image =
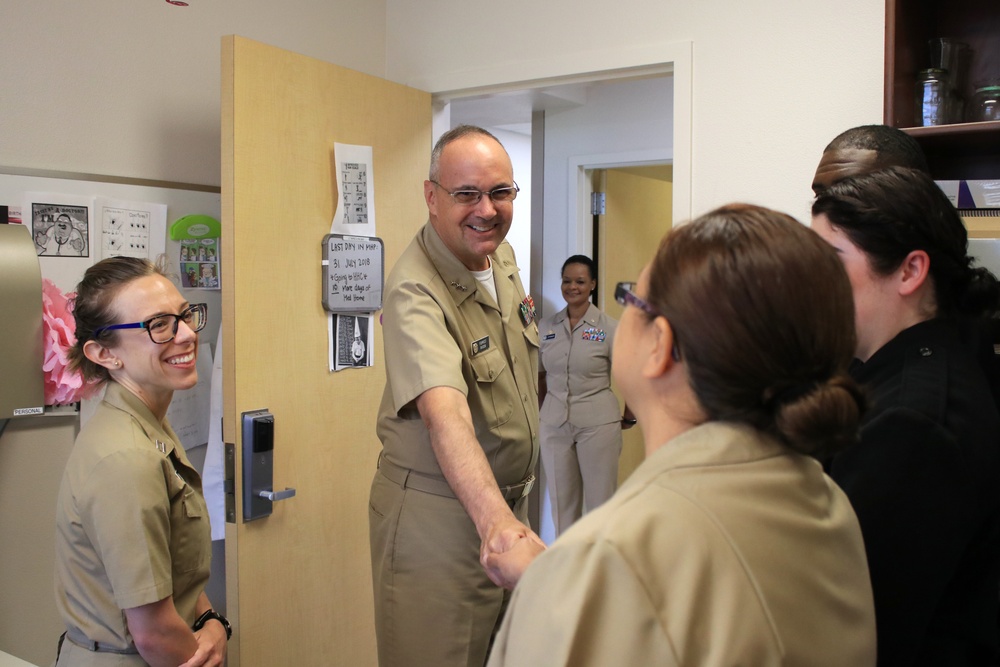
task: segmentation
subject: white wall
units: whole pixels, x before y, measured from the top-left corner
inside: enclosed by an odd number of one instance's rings
[[[4,0],[0,28],[0,166],[30,168],[212,185],[221,184],[220,104],[221,36],[237,34],[367,73],[384,76],[386,54],[385,3],[377,0],[190,0],[186,8],[160,0]]]
[[[510,230],[506,238],[514,249],[520,271],[520,280],[528,291],[533,268],[530,264],[531,218],[531,138],[527,135],[491,128],[486,128],[501,141],[511,158],[515,180],[521,189],[514,203],[514,214]]]
[[[866,122],[881,122],[885,0],[847,0],[837,3],[802,2],[798,0],[705,0],[697,3],[678,0],[622,0],[610,3],[596,0],[511,0],[501,6],[482,0],[469,0],[459,8],[449,0],[387,0],[387,76],[412,85],[428,84],[444,90],[528,80],[582,62],[626,60],[630,51],[685,41],[693,42],[692,147],[692,213],[697,214],[729,201],[746,200],[781,209],[803,219],[809,207],[811,176],[823,147],[843,129]]]
[[[545,119],[545,177],[544,222],[544,236],[545,254],[542,267],[532,267],[542,272],[542,312],[546,315],[553,313],[564,306],[560,290],[562,262],[569,256],[578,253],[592,255],[592,249],[583,244],[577,235],[576,187],[571,174],[572,166],[591,160],[601,163],[625,155],[672,155],[673,141],[672,119],[673,93],[672,77],[658,77],[637,80],[610,82],[589,89],[586,104],[565,111],[547,112]]]

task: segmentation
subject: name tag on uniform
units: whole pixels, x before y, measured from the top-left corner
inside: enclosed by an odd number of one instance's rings
[[[474,356],[489,349],[490,345],[489,336],[487,336],[472,342],[472,355]]]
[[[550,340],[554,339],[557,335],[553,332],[550,332],[544,336],[543,340]]]

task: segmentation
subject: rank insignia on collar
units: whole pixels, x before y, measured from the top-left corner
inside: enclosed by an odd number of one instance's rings
[[[524,325],[530,324],[535,318],[535,305],[531,296],[527,295],[522,301],[519,306],[520,316]]]

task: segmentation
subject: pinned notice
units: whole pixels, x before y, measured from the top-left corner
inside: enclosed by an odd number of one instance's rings
[[[323,238],[322,278],[323,282],[323,306],[327,311],[335,313],[357,312],[370,313],[381,309],[384,280],[384,244],[380,238],[329,234]]]

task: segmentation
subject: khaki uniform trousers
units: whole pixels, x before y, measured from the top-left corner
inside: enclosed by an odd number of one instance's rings
[[[540,426],[540,453],[552,509],[553,519],[557,536],[561,534],[583,515],[585,506],[588,512],[594,509],[611,497],[617,488],[618,466],[623,443],[620,423],[616,422],[589,427],[575,427],[567,421],[557,427],[542,422]]]
[[[483,667],[510,595],[491,582],[479,562],[480,539],[473,523],[458,499],[402,487],[380,471],[374,477],[370,497],[369,516],[375,599],[376,634],[380,667]],[[527,524],[526,496],[514,504],[514,515]]]

